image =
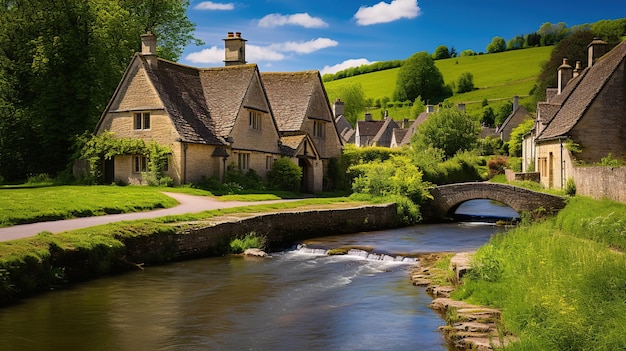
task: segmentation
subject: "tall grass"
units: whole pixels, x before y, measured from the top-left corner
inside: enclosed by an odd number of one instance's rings
[[[557,217],[543,223],[522,227],[495,237],[475,254],[476,269],[466,278],[465,283],[455,292],[454,297],[475,303],[491,305],[502,309],[502,315],[505,327],[520,337],[520,341],[509,346],[506,350],[626,350],[626,340],[623,336],[626,319],[626,259],[623,252],[612,248],[626,248],[626,238],[615,228],[625,229],[621,219],[626,213],[626,205],[575,197]]]

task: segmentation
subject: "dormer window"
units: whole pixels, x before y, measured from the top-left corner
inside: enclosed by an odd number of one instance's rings
[[[260,130],[261,128],[261,113],[256,111],[249,111],[249,127],[252,129],[256,130]]]
[[[134,129],[137,130],[143,130],[150,129],[150,113],[148,112],[142,112],[138,113],[134,113]]]

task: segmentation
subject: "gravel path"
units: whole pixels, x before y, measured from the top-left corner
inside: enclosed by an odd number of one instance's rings
[[[55,233],[116,222],[183,214],[192,213],[196,213],[204,211],[242,206],[266,204],[281,202],[296,201],[298,200],[277,200],[250,202],[232,201],[223,202],[207,196],[199,196],[184,194],[163,192],[178,201],[179,205],[171,208],[148,211],[80,218],[35,223],[31,224],[18,225],[4,228],[0,228],[0,242],[18,239],[33,236],[43,231],[47,231]]]

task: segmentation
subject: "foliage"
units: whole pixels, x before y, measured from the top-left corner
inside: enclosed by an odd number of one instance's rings
[[[534,120],[529,118],[525,120],[517,126],[511,130],[510,139],[508,142],[509,155],[515,157],[522,157],[522,149],[523,139],[524,135],[531,131],[534,126]]]
[[[398,195],[405,196],[418,205],[425,199],[430,197],[429,189],[430,184],[422,180],[422,172],[412,163],[410,158],[406,156],[396,155],[392,155],[390,159],[383,161],[375,161],[351,166],[351,170],[359,175],[354,179],[352,187],[354,192],[368,194],[375,197],[384,197],[392,195]]]
[[[443,45],[439,45],[435,50],[435,51],[432,56],[434,60],[445,59],[446,59],[451,57],[450,52],[447,46]]]
[[[396,87],[393,94],[395,100],[399,101],[414,100],[420,96],[428,102],[433,103],[439,102],[452,94],[446,90],[442,74],[436,66],[432,57],[425,52],[421,52],[413,55],[400,67],[396,83]]]
[[[497,175],[503,174],[505,173],[504,171],[508,164],[508,158],[503,156],[497,156],[492,158],[487,161],[487,166],[489,171],[489,175],[488,176],[490,179]]]
[[[193,39],[194,24],[186,17],[189,0],[135,0],[119,1],[97,0],[65,1],[32,0],[5,2],[0,8],[0,107],[0,141],[3,151],[0,155],[0,173],[9,181],[25,179],[27,174],[47,173],[54,177],[69,165],[74,136],[92,130],[110,98],[135,52],[141,51],[139,36],[149,29],[158,35],[161,45],[157,50],[167,58],[176,59],[187,44],[200,41]]]
[[[288,158],[283,157],[276,160],[273,165],[271,170],[268,172],[267,177],[268,183],[271,188],[284,190],[297,192],[300,188],[302,177],[302,169]]]
[[[484,164],[480,158],[474,153],[470,152],[462,152],[458,153],[453,157],[446,160],[444,156],[443,150],[437,149],[429,148],[422,150],[413,150],[411,153],[412,160],[423,173],[423,179],[431,183],[439,185],[458,182],[475,181],[483,180],[480,169]]]
[[[260,249],[265,251],[267,244],[267,237],[257,235],[255,231],[248,233],[242,238],[236,238],[231,241],[229,246],[231,254],[238,254],[242,253],[246,250],[252,248]]]
[[[348,166],[345,158],[343,157],[338,158],[334,157],[329,159],[325,185],[324,190],[346,190],[350,189],[350,181],[347,176],[347,168]]]
[[[487,53],[495,53],[502,52],[506,50],[506,43],[504,39],[500,37],[496,36],[492,40],[490,44],[488,45],[486,49]]]
[[[571,177],[569,177],[566,182],[565,191],[566,195],[571,196],[575,196],[576,194],[576,185],[574,179]]]
[[[237,167],[235,164],[230,164],[227,168],[224,181],[225,185],[233,191],[228,194],[236,193],[244,189],[263,190],[265,185],[261,176],[260,177],[254,169],[249,169],[245,172]]]
[[[557,216],[544,222],[522,227],[493,237],[488,244],[479,249],[475,256],[476,273],[466,275],[464,283],[453,293],[453,297],[502,309],[502,317],[508,329],[520,339],[508,346],[506,350],[610,350],[623,349],[626,345],[620,335],[626,322],[626,292],[623,278],[626,274],[626,259],[622,252],[626,246],[626,238],[623,234],[626,205],[606,200],[597,201],[582,197],[569,198],[568,204]]]
[[[502,139],[497,136],[490,135],[482,139],[479,139],[477,148],[478,154],[482,156],[495,155],[502,155],[504,152]]]
[[[473,76],[471,72],[463,72],[458,79],[457,84],[457,93],[462,93],[469,92],[475,89],[473,81]]]
[[[118,155],[141,155],[148,158],[148,172],[143,172],[145,179],[153,186],[165,185],[172,182],[165,179],[161,180],[164,176],[164,169],[172,152],[170,148],[162,146],[154,141],[147,143],[142,139],[128,138],[116,138],[112,132],[106,131],[98,135],[92,135],[84,134],[78,138],[75,147],[76,151],[74,157],[77,159],[82,159],[88,162],[88,171],[90,176],[100,184],[104,183],[104,161]]]
[[[425,112],[425,105],[423,101],[419,95],[414,101],[412,107],[411,105],[410,114],[410,118],[413,119],[417,119],[418,116],[423,112]]]
[[[622,160],[614,158],[610,152],[606,157],[601,158],[601,160],[600,165],[603,166],[618,167],[626,165],[626,160]]]
[[[486,105],[488,106],[484,106],[482,111],[481,118],[480,120],[482,125],[488,127],[494,127],[495,125],[495,114],[492,108],[493,107]]]
[[[587,62],[587,47],[595,37],[594,33],[590,31],[579,31],[567,37],[555,45],[550,55],[549,60],[542,64],[540,73],[533,91],[533,96],[536,102],[541,101],[545,101],[546,97],[545,93],[547,88],[557,86],[557,72],[558,68],[562,63],[564,58],[568,58],[571,65],[574,66],[576,61]]]
[[[335,101],[339,97],[344,103],[344,114],[350,123],[355,126],[359,116],[365,111],[368,104],[365,93],[362,86],[358,83],[352,83],[350,84],[342,85],[340,89],[327,88],[327,94],[330,101]]]
[[[495,116],[495,121],[496,125],[502,125],[513,111],[513,103],[509,101],[505,103],[500,105],[498,109],[497,113]]]
[[[438,112],[431,114],[425,122],[418,126],[416,133],[411,140],[412,147],[416,150],[425,149],[429,147],[437,148],[444,151],[445,157],[449,158],[459,151],[473,149],[477,141],[480,130],[479,123],[463,112],[454,108],[442,108]]]
[[[358,75],[381,71],[389,69],[396,68],[401,66],[403,61],[401,60],[394,60],[390,61],[381,61],[370,64],[367,64],[356,67],[351,67],[347,69],[339,71],[333,74],[324,74],[322,78],[324,82],[329,82],[335,80],[341,79]]]

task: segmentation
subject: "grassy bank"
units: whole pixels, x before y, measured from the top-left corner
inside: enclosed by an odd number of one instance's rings
[[[476,268],[454,294],[454,298],[466,300],[471,303],[494,306],[501,309],[505,328],[519,336],[520,341],[509,346],[506,350],[626,350],[626,340],[622,337],[626,323],[626,258],[623,253],[626,248],[626,205],[609,201],[596,201],[586,198],[573,198],[568,205],[558,216],[542,223],[525,226],[495,237],[475,254]]]

